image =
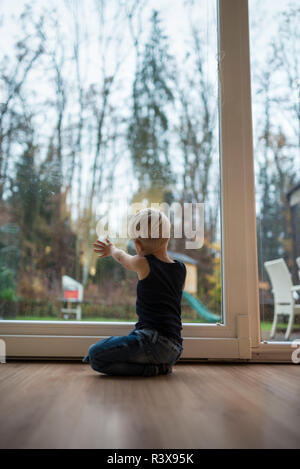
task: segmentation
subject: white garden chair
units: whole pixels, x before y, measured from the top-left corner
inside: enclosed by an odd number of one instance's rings
[[[296,262],[298,266],[298,274],[300,280],[300,258],[299,256],[296,260]]]
[[[294,322],[294,318],[296,314],[300,314],[300,305],[295,305],[295,296],[297,299],[297,291],[300,291],[300,285],[293,286],[291,275],[283,258],[265,262],[264,264],[270,278],[274,297],[274,318],[271,332],[270,339],[274,338],[276,332],[278,317],[280,315],[289,316],[289,320],[285,336],[285,340],[289,340]]]

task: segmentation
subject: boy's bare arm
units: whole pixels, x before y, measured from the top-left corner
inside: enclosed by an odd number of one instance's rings
[[[143,267],[146,261],[142,256],[136,255],[133,256],[128,254],[122,250],[117,248],[111,243],[108,238],[105,243],[98,240],[94,244],[94,250],[97,254],[101,254],[98,257],[102,258],[103,257],[111,256],[125,268],[128,270],[139,272]]]
[[[138,255],[133,256],[126,253],[122,250],[115,247],[113,247],[112,256],[115,260],[121,264],[122,266],[128,270],[139,272],[141,265],[141,259],[143,263],[144,262],[145,262],[144,258]]]

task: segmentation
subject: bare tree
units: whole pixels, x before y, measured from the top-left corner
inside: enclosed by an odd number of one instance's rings
[[[2,199],[5,185],[7,178],[8,158],[9,160],[12,140],[16,137],[16,133],[22,125],[20,120],[16,119],[18,112],[16,111],[22,90],[34,65],[43,52],[43,46],[41,41],[35,41],[36,38],[26,30],[26,24],[31,21],[31,8],[28,6],[22,15],[21,20],[22,33],[23,37],[16,42],[15,47],[15,61],[11,60],[5,55],[0,63],[0,77],[1,91],[0,114],[0,200]],[[43,18],[39,18],[39,27],[43,22]]]
[[[104,0],[98,0],[96,3],[99,22],[99,38],[100,52],[99,65],[100,73],[98,85],[91,85],[88,95],[91,113],[95,128],[95,143],[93,159],[91,167],[91,180],[89,186],[87,207],[85,213],[85,233],[83,238],[84,261],[82,282],[86,286],[88,278],[93,255],[92,242],[95,238],[95,228],[96,222],[94,214],[95,203],[100,203],[103,199],[103,193],[105,185],[104,171],[110,168],[110,172],[115,164],[114,158],[117,155],[109,155],[107,144],[111,137],[107,124],[108,116],[113,108],[110,105],[111,96],[114,90],[114,86],[122,64],[126,56],[122,51],[121,45],[123,37],[123,32],[120,26],[124,18],[124,12],[117,2],[112,16],[108,22],[108,17],[111,12],[107,12],[107,2]],[[114,60],[114,64],[113,69],[107,65],[109,54],[113,54]]]
[[[180,143],[183,155],[183,173],[182,177],[183,193],[183,198],[190,201],[197,202],[201,201],[207,204],[207,210],[209,207],[209,200],[212,189],[211,181],[213,160],[214,156],[217,152],[217,141],[215,131],[217,123],[217,101],[214,96],[212,85],[205,77],[203,52],[204,48],[204,44],[199,33],[194,27],[192,31],[193,38],[195,63],[191,73],[183,84],[178,84],[178,96],[181,107],[179,131]],[[206,220],[206,227],[211,233],[213,239],[215,232],[216,223],[219,216],[219,204],[214,204],[215,210],[209,210],[207,214],[211,220]],[[215,195],[215,200],[219,203],[219,188]],[[185,70],[191,69],[191,64],[187,62]],[[190,59],[189,53],[186,60]]]
[[[300,159],[300,68],[300,34],[299,30],[300,16],[300,7],[290,6],[289,10],[281,12],[278,33],[272,43],[274,60],[282,76],[285,77],[286,83],[282,80],[282,84],[285,86],[286,92],[282,97],[277,93],[276,101],[280,104],[279,110],[284,112],[285,116],[295,135],[297,140],[298,152],[298,156]]]

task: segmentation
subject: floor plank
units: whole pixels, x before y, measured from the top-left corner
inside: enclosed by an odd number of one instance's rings
[[[216,448],[300,448],[300,402],[299,398],[300,368],[294,365],[232,364],[177,364],[172,375],[146,378],[110,377],[93,372],[88,365],[77,363],[43,362],[10,362],[0,366],[0,448],[7,448]]]

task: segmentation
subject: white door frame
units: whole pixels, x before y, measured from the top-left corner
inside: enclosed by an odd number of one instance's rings
[[[218,0],[219,68],[219,99],[222,211],[222,266],[223,288],[223,324],[204,325],[198,324],[183,324],[184,348],[183,359],[240,360],[250,360],[281,359],[291,357],[291,347],[286,344],[261,344],[258,290],[258,279],[254,182],[250,63],[248,13],[248,0]],[[0,338],[6,341],[7,357],[34,357],[79,358],[85,354],[89,346],[102,338],[112,335],[127,335],[135,323],[89,322],[2,321],[0,325]]]

